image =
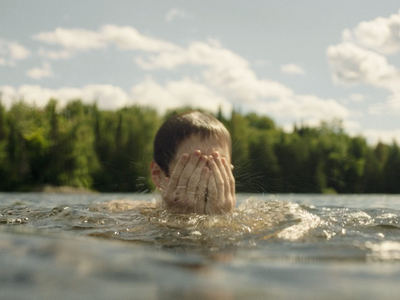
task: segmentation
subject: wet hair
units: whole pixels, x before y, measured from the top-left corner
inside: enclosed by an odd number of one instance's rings
[[[169,176],[169,166],[175,156],[178,149],[182,142],[194,135],[198,135],[203,139],[211,137],[215,137],[220,140],[225,141],[228,145],[230,152],[232,145],[230,134],[223,124],[217,119],[211,115],[196,111],[191,111],[176,115],[170,118],[161,126],[156,135],[154,142],[154,150],[153,159],[162,170]]]

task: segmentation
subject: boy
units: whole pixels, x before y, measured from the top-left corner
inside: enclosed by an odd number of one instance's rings
[[[162,193],[162,207],[173,213],[193,213],[214,215],[228,213],[234,210],[236,202],[235,193],[235,180],[232,173],[231,156],[231,139],[229,133],[222,123],[210,115],[195,111],[191,111],[171,117],[160,128],[156,135],[154,142],[154,153],[153,160],[150,166],[152,180],[155,185]],[[103,205],[111,210],[128,210],[143,206],[152,207],[148,203],[126,200],[114,200]]]
[[[154,143],[154,159],[150,166],[152,180],[156,187],[162,191],[162,203],[164,208],[171,212],[176,213],[223,214],[233,211],[236,203],[235,192],[235,181],[232,173],[231,156],[231,139],[229,133],[222,123],[210,115],[195,111],[191,111],[171,117],[162,125],[157,134]]]

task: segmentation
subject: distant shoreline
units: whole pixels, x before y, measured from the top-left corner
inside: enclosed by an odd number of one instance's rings
[[[94,194],[98,192],[89,189],[80,187],[64,186],[42,185],[44,186],[35,187],[35,188],[30,191],[32,192],[47,193],[51,194],[53,193],[72,194]]]

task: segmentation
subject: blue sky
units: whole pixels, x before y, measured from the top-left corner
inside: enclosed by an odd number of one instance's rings
[[[389,143],[395,139],[400,143],[400,4],[396,1],[341,1],[237,1],[104,1],[100,0],[80,1],[0,1],[0,89],[3,104],[8,107],[19,98],[42,107],[51,96],[59,99],[61,106],[75,98],[80,98],[87,103],[97,102],[101,109],[115,109],[128,105],[137,104],[154,106],[161,114],[167,109],[187,104],[216,111],[220,105],[227,115],[234,106],[244,112],[253,111],[273,118],[279,126],[289,131],[296,122],[316,126],[321,121],[342,120],[346,131],[352,135],[364,135],[372,145],[380,140]]]

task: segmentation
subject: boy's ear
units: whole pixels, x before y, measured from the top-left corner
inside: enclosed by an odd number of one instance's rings
[[[157,189],[162,188],[162,176],[163,172],[156,162],[154,161],[152,161],[150,165],[151,173],[151,177],[153,182]]]

